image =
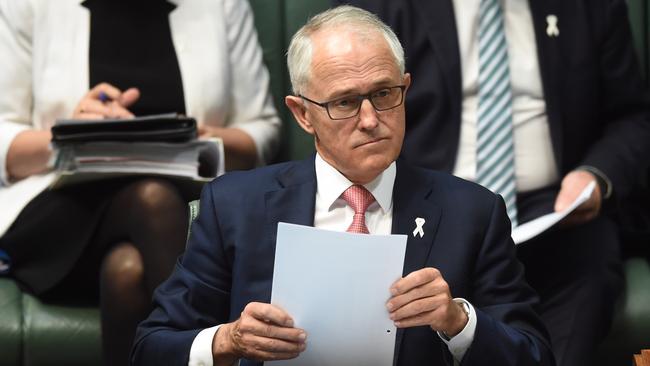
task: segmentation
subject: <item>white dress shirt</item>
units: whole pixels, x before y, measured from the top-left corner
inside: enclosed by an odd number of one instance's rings
[[[512,92],[513,129],[515,160],[515,171],[517,191],[524,192],[547,186],[558,182],[558,170],[553,151],[538,60],[534,29],[528,0],[501,0],[507,42]],[[462,88],[463,97],[459,148],[453,174],[466,179],[474,180],[476,176],[476,156],[478,89],[478,18],[480,0],[453,0],[461,60]]]
[[[346,231],[352,222],[354,214],[353,210],[340,195],[353,184],[337,170],[325,161],[317,154],[315,160],[315,165],[317,186],[315,203],[314,226],[318,228],[340,231]],[[375,201],[368,208],[365,215],[366,225],[371,234],[384,235],[391,234],[393,205],[393,189],[396,173],[396,164],[394,161],[388,168],[372,181],[363,186],[374,195]],[[467,304],[469,309],[468,322],[462,331],[451,339],[440,333],[437,334],[447,346],[457,362],[460,362],[473,340],[477,322],[475,312],[471,304],[464,299],[456,298],[455,301]],[[195,339],[190,350],[189,366],[213,366],[212,353],[212,345],[213,339],[220,325],[202,330]]]

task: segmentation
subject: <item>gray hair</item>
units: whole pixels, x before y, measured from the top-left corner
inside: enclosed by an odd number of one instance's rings
[[[307,85],[311,73],[312,47],[311,35],[323,29],[334,28],[341,26],[346,27],[352,27],[362,34],[368,35],[377,32],[384,37],[393,55],[401,75],[404,75],[405,64],[403,47],[392,29],[384,23],[374,14],[362,9],[348,5],[343,5],[325,11],[309,19],[306,24],[295,33],[290,43],[287,54],[287,62],[293,93],[297,95],[303,93]]]

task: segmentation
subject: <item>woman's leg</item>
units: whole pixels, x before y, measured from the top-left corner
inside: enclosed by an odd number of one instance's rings
[[[148,315],[151,305],[150,300],[154,289],[170,275],[176,260],[184,248],[187,229],[187,204],[179,194],[174,186],[163,180],[147,179],[131,183],[117,193],[99,230],[98,241],[101,245],[109,245],[111,249],[103,260],[100,279],[100,300],[104,357],[107,365],[127,365],[129,353],[134,337],[137,324]]]
[[[101,269],[100,292],[102,337],[105,365],[128,365],[128,354],[135,335],[135,325],[147,316],[150,303],[150,299],[146,292],[143,280],[144,276],[144,271],[141,254],[131,243],[121,243],[110,250],[103,263]]]

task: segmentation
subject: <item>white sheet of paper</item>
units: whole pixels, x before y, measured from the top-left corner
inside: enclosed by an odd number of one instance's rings
[[[592,182],[584,188],[580,194],[569,207],[562,211],[550,213],[539,217],[516,227],[512,232],[512,238],[515,244],[520,244],[540,234],[551,227],[577,208],[581,204],[587,200],[591,195],[595,187],[595,182]]]
[[[396,331],[385,305],[390,296],[389,287],[402,275],[407,239],[406,235],[372,235],[330,231],[286,223],[279,223],[276,248],[271,303],[282,308],[292,316],[296,327],[303,328],[307,333],[307,348],[298,358],[291,360],[267,362],[272,365],[331,366],[349,365],[392,366]]]

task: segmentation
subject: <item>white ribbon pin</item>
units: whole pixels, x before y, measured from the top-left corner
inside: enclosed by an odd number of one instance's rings
[[[559,36],[559,29],[557,25],[558,23],[558,19],[556,15],[551,14],[546,17],[547,25],[547,27],[546,32],[549,37],[555,37]]]
[[[415,219],[416,228],[413,232],[413,234],[414,238],[418,233],[422,239],[424,234],[423,230],[423,226],[425,222],[425,219],[419,217]]]

